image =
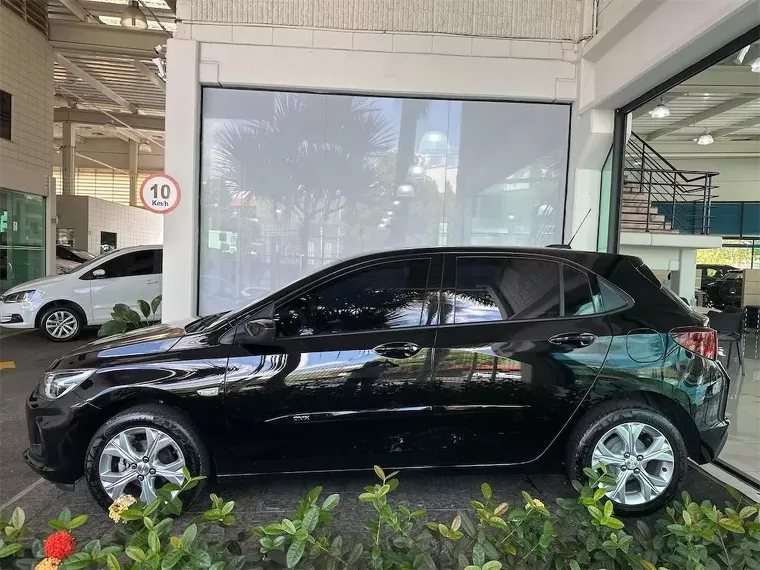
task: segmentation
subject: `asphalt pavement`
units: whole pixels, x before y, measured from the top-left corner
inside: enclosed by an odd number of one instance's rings
[[[6,512],[12,505],[25,507],[30,527],[40,529],[66,505],[74,513],[90,513],[91,519],[84,531],[90,537],[100,536],[111,528],[111,523],[90,497],[85,486],[80,483],[74,491],[62,491],[37,477],[25,464],[21,455],[27,444],[27,432],[24,414],[25,399],[55,358],[95,338],[93,332],[73,343],[51,343],[35,332],[19,334],[0,328],[0,511]],[[549,505],[558,497],[573,497],[574,491],[562,474],[560,465],[553,472],[537,471],[518,473],[501,469],[476,469],[416,471],[407,469],[400,476],[401,484],[392,501],[428,510],[430,517],[440,521],[449,520],[457,510],[466,507],[470,499],[478,499],[481,482],[488,481],[493,487],[495,496],[512,504],[521,504],[520,491],[526,490]],[[365,486],[375,483],[375,475],[370,471],[366,473],[269,476],[221,481],[210,488],[228,500],[235,500],[239,523],[243,528],[281,518],[293,512],[297,501],[316,485],[323,485],[326,493],[341,493],[342,501],[338,516],[338,529],[343,532],[356,531],[371,514],[367,505],[360,505],[356,499]],[[684,487],[698,500],[709,499],[721,504],[729,498],[722,485],[694,465]],[[201,499],[192,509],[191,514],[207,508],[208,501]]]

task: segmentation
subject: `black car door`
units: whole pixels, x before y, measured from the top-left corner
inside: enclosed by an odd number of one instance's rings
[[[435,328],[431,304],[439,295],[441,255],[427,255],[411,257],[399,256],[343,270],[275,302],[272,313],[276,334],[272,342],[264,345],[246,340],[243,334],[233,345],[226,382],[226,402],[231,445],[238,461],[234,471],[251,472],[361,468],[374,465],[399,466],[422,462],[431,445],[432,393],[431,368]]]
[[[499,255],[475,255],[447,256],[444,264],[440,324],[435,347],[435,368],[436,388],[434,415],[436,420],[435,445],[439,451],[438,462],[446,464],[523,463],[538,458],[561,431],[590,388],[602,367],[611,342],[611,331],[594,291],[596,280],[582,269],[551,258]]]

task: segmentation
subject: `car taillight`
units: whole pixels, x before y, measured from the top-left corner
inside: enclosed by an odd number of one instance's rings
[[[714,361],[717,357],[718,341],[717,331],[709,328],[693,327],[674,328],[670,333],[671,336],[676,343],[690,351]]]

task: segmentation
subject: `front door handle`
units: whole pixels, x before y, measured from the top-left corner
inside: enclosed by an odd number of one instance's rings
[[[412,357],[419,353],[421,349],[419,345],[409,342],[391,342],[375,347],[374,352],[381,356],[396,359],[403,359]]]
[[[563,333],[550,337],[549,342],[554,345],[577,348],[583,348],[591,345],[596,341],[597,336],[591,333]]]

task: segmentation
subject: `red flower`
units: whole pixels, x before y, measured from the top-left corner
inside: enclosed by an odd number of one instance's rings
[[[58,531],[48,537],[44,543],[44,552],[47,557],[63,560],[75,552],[76,544],[74,538],[67,531]]]

